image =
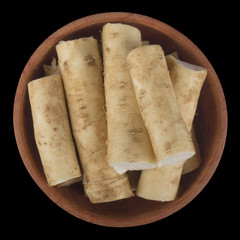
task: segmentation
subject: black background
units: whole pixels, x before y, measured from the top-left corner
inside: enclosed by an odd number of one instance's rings
[[[28,1],[19,3],[9,2],[1,9],[1,61],[1,85],[2,111],[1,118],[3,123],[2,128],[4,134],[1,160],[2,184],[3,188],[1,193],[4,228],[8,234],[12,235],[16,233],[27,238],[39,236],[48,237],[53,236],[58,237],[64,234],[70,238],[74,233],[78,238],[99,237],[137,237],[143,234],[152,234],[144,236],[161,238],[166,237],[174,238],[172,236],[187,238],[213,236],[236,233],[234,222],[238,221],[239,207],[237,201],[239,194],[236,176],[233,169],[237,169],[238,156],[233,154],[237,142],[233,138],[233,132],[239,132],[238,128],[233,129],[233,119],[229,114],[238,108],[239,102],[235,91],[238,87],[239,75],[239,63],[236,59],[239,54],[238,39],[239,18],[236,12],[237,6],[230,1],[213,2],[172,2],[150,1],[142,2],[118,1],[114,2],[78,1],[63,1],[56,2]],[[198,46],[210,61],[218,75],[224,91],[228,108],[229,118],[229,125],[226,146],[220,163],[215,173],[203,191],[191,202],[181,210],[162,220],[145,226],[126,228],[107,228],[88,223],[72,216],[57,206],[39,189],[26,170],[17,149],[14,136],[12,120],[13,103],[18,81],[25,65],[34,51],[48,36],[61,27],[77,19],[91,14],[114,11],[131,12],[142,14],[155,18],[168,24],[184,34]]]

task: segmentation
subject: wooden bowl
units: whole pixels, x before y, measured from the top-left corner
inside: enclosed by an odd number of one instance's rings
[[[227,112],[224,94],[218,78],[212,66],[202,52],[186,37],[175,29],[164,23],[146,16],[130,13],[115,12],[113,13],[105,13],[88,16],[75,21],[63,27],[54,33],[43,42],[32,55],[25,67],[19,81],[16,93],[14,105],[14,127],[17,144],[23,161],[32,178],[48,197],[63,209],[80,219],[100,225],[116,227],[122,227],[142,225],[162,219],[174,213],[182,208],[198,195],[201,190],[205,187],[216,169],[221,157],[225,144],[227,129]],[[180,185],[180,193],[177,199],[171,202],[161,202],[146,200],[136,196],[131,198],[114,202],[98,204],[93,204],[85,197],[83,192],[82,183],[77,183],[70,186],[61,188],[48,186],[43,170],[34,138],[31,113],[27,88],[27,83],[32,80],[43,76],[42,64],[50,64],[53,56],[56,56],[55,46],[61,40],[68,40],[82,37],[93,36],[100,40],[102,26],[109,22],[118,22],[135,26],[141,30],[143,40],[149,40],[151,44],[160,44],[163,48],[166,54],[174,51],[178,51],[180,58],[185,61],[202,66],[207,69],[208,75],[201,92],[197,111],[198,115],[194,122],[197,136],[202,157],[202,164],[198,169],[182,177]]]

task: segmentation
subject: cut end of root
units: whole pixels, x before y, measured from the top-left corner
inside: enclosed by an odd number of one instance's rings
[[[183,165],[185,161],[190,158],[196,153],[194,152],[183,152],[181,153],[180,153],[173,155],[169,157],[167,157],[159,161],[157,165],[159,168],[164,166],[169,165],[180,162],[183,162]]]
[[[114,169],[117,173],[122,174],[126,172],[126,171],[139,170],[152,169],[157,167],[156,164],[141,162],[118,162],[120,163],[110,164]]]

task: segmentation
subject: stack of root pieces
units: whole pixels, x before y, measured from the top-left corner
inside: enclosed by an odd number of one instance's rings
[[[51,66],[44,65],[46,76],[30,82],[28,86],[29,97],[31,105],[35,138],[46,177],[50,186],[66,186],[82,180],[86,195],[92,203],[109,202],[132,197],[134,192],[140,197],[147,199],[161,201],[171,201],[175,199],[178,192],[181,176],[196,169],[201,163],[200,153],[194,131],[193,122],[201,89],[207,74],[206,69],[179,60],[176,53],[166,56],[160,45],[151,45],[147,42],[142,40],[140,31],[135,27],[119,23],[107,23],[102,30],[102,57],[100,54],[98,41],[92,37],[86,37],[68,41],[60,41],[56,47],[58,62],[54,59]]]

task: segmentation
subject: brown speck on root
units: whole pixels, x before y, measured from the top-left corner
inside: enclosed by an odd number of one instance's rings
[[[109,54],[110,53],[111,49],[107,47],[106,50]]]
[[[136,143],[140,142],[139,138],[138,138],[134,136],[132,139],[132,141]]]
[[[120,103],[119,106],[122,107],[126,107],[128,105],[125,103]]]
[[[171,149],[172,145],[170,142],[166,142],[164,146],[165,150],[167,151]]]
[[[112,32],[111,34],[111,38],[115,38],[119,36],[119,33],[117,32]]]
[[[125,96],[120,98],[119,97],[119,102],[125,102],[126,101],[126,97]]]
[[[85,55],[84,62],[85,60],[88,64],[88,65],[92,66],[90,65],[95,65],[96,64],[95,61],[96,63],[96,58],[94,56],[88,55],[86,57]]]
[[[139,91],[140,95],[139,99],[140,99],[144,98],[146,91],[143,89],[142,89]]]
[[[143,132],[142,128],[133,128],[129,130],[128,133],[133,134],[135,134]]]
[[[126,101],[126,97],[121,97],[119,100],[119,106],[122,107],[126,107],[127,106]]]
[[[47,123],[51,123],[51,116],[50,118],[51,111],[50,107],[47,105],[45,107],[45,111],[46,119]]]
[[[87,118],[88,116],[88,114],[86,113],[81,113],[80,116],[80,118]]]
[[[107,193],[104,197],[104,199],[107,199],[109,195]]]
[[[172,185],[174,185],[178,184],[179,180],[178,177],[175,177],[175,178],[171,180]]]
[[[162,86],[165,88],[170,88],[170,85],[168,83],[164,83]]]
[[[84,105],[79,108],[81,109],[86,109],[87,107],[88,106]]]
[[[79,102],[83,100],[85,98],[83,98],[76,99],[77,102]]]
[[[123,88],[125,84],[124,82],[120,82],[118,86],[119,88]]]
[[[143,132],[142,128],[133,128],[127,131],[131,136],[131,140],[135,143],[141,142],[139,141],[141,140],[137,137],[137,133],[138,134]]]

